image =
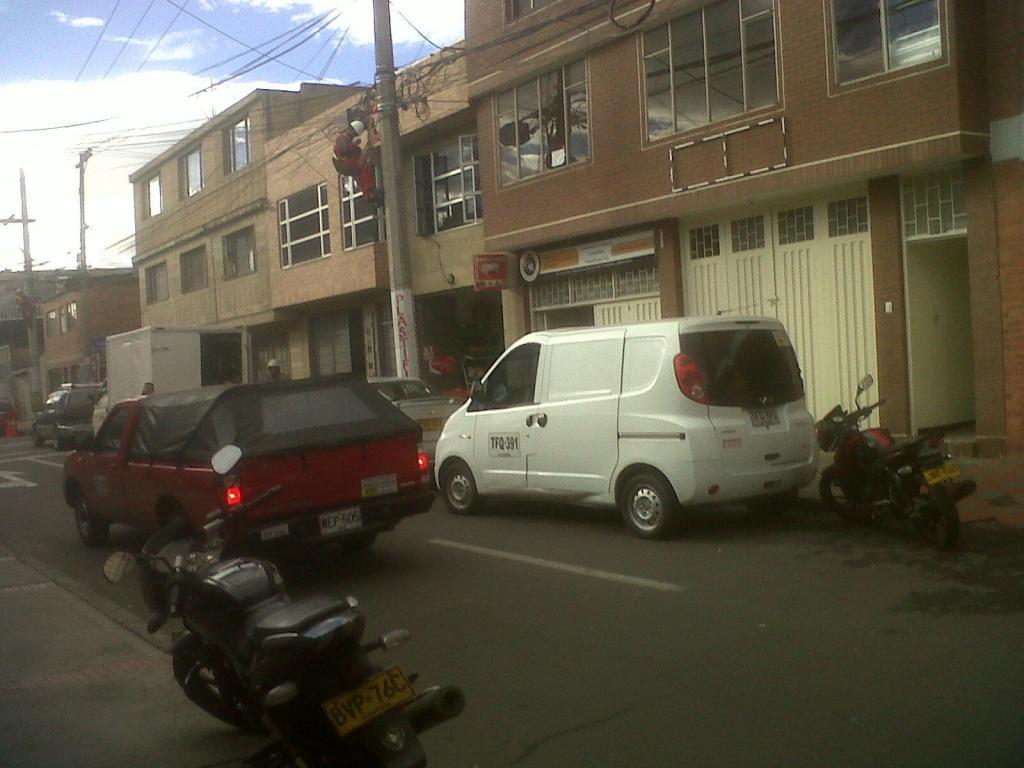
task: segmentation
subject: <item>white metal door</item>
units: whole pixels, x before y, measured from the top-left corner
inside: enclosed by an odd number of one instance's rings
[[[599,327],[634,324],[656,321],[661,319],[661,306],[660,297],[652,297],[595,306],[595,325]]]

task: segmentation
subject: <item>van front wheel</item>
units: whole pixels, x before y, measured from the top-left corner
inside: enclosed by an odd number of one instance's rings
[[[625,523],[637,536],[648,539],[657,539],[665,537],[670,530],[678,504],[676,497],[670,486],[659,476],[648,473],[641,473],[630,478],[622,489],[619,502],[622,515]]]
[[[441,488],[447,508],[454,514],[461,515],[469,515],[479,511],[481,504],[473,474],[467,465],[461,461],[455,461],[444,469],[441,475]]]

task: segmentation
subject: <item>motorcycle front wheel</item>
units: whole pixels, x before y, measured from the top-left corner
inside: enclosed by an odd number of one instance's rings
[[[840,474],[833,465],[823,470],[819,483],[819,495],[827,509],[846,521],[858,524],[866,524],[870,519],[858,506],[855,500],[849,498],[843,486]]]
[[[213,717],[248,733],[262,733],[267,732],[258,716],[230,693],[230,687],[224,679],[226,673],[219,669],[219,665],[209,658],[211,651],[202,641],[190,632],[185,632],[175,644],[172,653],[172,663],[175,679],[190,700]]]

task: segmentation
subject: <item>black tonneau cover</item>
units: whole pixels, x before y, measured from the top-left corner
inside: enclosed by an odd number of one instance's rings
[[[238,445],[248,457],[330,447],[403,435],[420,435],[420,426],[390,403],[362,379],[340,375],[302,381],[213,387],[147,397],[140,402],[139,422],[130,452],[132,456],[162,459],[208,460],[216,450],[228,444]]]

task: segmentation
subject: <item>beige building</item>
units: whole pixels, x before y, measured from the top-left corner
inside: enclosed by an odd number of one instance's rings
[[[243,326],[247,336],[258,337],[261,328],[278,320],[271,301],[271,272],[278,264],[278,251],[275,201],[267,195],[268,144],[315,115],[321,114],[359,90],[340,86],[303,84],[299,92],[257,90],[183,139],[130,176],[135,192],[136,254],[143,326]]]

